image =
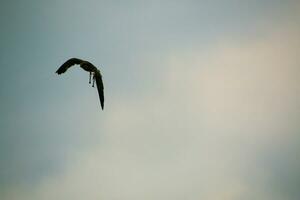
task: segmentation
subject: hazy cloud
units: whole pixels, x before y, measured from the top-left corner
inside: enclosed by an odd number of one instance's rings
[[[206,52],[202,49],[192,49],[188,52],[175,52],[165,55],[163,63],[167,68],[162,77],[160,89],[138,97],[113,100],[110,111],[105,113],[103,134],[106,142],[95,146],[88,151],[78,155],[75,161],[70,162],[65,173],[47,178],[28,195],[21,193],[22,199],[173,199],[296,199],[299,195],[295,184],[300,183],[297,171],[300,166],[295,153],[299,150],[299,136],[297,136],[299,114],[299,59],[297,55],[299,48],[298,29],[289,28],[288,32],[276,29],[268,33],[267,37],[255,40],[223,41]]]
[[[300,74],[298,53],[300,49],[297,6],[267,1],[248,3],[225,2],[201,3],[190,1],[183,3],[167,1],[161,4],[150,1],[145,4],[131,1],[127,7],[123,4],[101,2],[102,7],[97,14],[97,1],[70,6],[78,13],[83,12],[80,16],[64,9],[66,3],[50,4],[46,8],[56,8],[57,17],[52,16],[51,10],[34,11],[32,16],[42,16],[47,23],[43,24],[35,17],[30,20],[25,17],[16,21],[30,21],[32,27],[50,27],[50,35],[42,32],[32,45],[32,51],[24,51],[6,42],[4,46],[19,50],[15,53],[29,56],[24,68],[17,70],[18,59],[12,61],[13,69],[6,69],[7,73],[17,71],[13,89],[2,83],[4,94],[2,107],[6,114],[1,116],[1,164],[0,197],[5,200],[30,199],[132,199],[228,199],[232,200],[245,199],[298,199],[300,195],[298,191],[300,164],[298,160],[299,144],[300,91],[299,86]],[[55,66],[67,56],[75,52],[93,59],[97,63],[104,63],[102,68],[106,85],[106,109],[101,113],[96,92],[87,87],[88,75],[83,75],[79,69],[74,69],[63,77],[54,77]],[[87,22],[84,27],[96,27],[84,37],[86,33],[84,28],[76,31],[79,24]],[[50,61],[43,68],[31,67],[44,63],[43,58]],[[58,50],[52,42],[57,39],[63,49]],[[22,41],[21,36],[16,33],[11,37]],[[91,17],[99,18],[100,29],[97,24],[98,20],[89,21]],[[23,27],[28,34],[34,30],[29,27]],[[31,61],[32,53],[40,57]],[[41,55],[39,47],[47,52]],[[14,79],[8,76],[2,82]],[[49,37],[50,42],[40,42]],[[25,6],[26,13],[32,9]],[[11,30],[20,29],[12,25]],[[1,61],[7,63],[7,57]]]

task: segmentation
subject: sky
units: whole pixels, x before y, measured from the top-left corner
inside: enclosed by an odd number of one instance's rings
[[[246,200],[250,199],[279,200],[298,200],[300,196],[299,188],[300,180],[300,86],[300,26],[299,1],[259,0],[233,0],[141,1],[133,0],[121,1],[85,0],[38,1],[34,0],[20,1],[14,0],[8,1],[2,0],[0,4],[0,63],[1,67],[0,82],[0,200],[50,200],[81,199],[94,200],[98,199],[115,200]],[[101,110],[96,89],[88,84],[88,74],[78,67],[71,68],[66,74],[58,76],[54,73],[62,63],[72,57],[89,60],[102,71],[105,90],[105,110]]]

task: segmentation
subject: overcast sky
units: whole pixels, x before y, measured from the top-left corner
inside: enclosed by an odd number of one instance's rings
[[[298,200],[300,196],[299,188],[300,182],[300,56],[300,5],[298,1],[261,0],[243,1],[231,0],[195,1],[158,0],[148,1],[108,1],[86,0],[42,1],[34,0],[20,1],[13,0],[0,2],[0,66],[0,200],[83,200],[129,200],[250,200],[254,199],[273,200]],[[71,68],[66,74],[58,76],[54,73],[63,62],[72,57],[87,59],[102,71],[105,89],[105,110],[101,111],[97,91],[88,84],[88,74],[78,67]]]

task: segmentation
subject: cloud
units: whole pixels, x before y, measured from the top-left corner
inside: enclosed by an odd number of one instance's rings
[[[299,30],[288,26],[286,28],[276,29],[260,38],[231,40],[227,38],[207,50],[193,47],[184,51],[177,49],[164,55],[161,65],[166,67],[158,81],[160,86],[139,96],[127,97],[111,101],[109,111],[104,112],[102,140],[91,148],[78,154],[75,160],[68,165],[63,173],[47,177],[38,185],[32,188],[15,189],[7,194],[7,199],[137,199],[231,199],[294,199],[300,195],[295,186],[299,181],[298,172],[300,164],[295,157],[295,152],[299,152],[299,138],[296,134],[300,127],[297,123],[299,116],[299,73]]]

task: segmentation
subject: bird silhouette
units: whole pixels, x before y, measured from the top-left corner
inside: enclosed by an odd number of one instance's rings
[[[92,77],[93,81],[92,87],[94,87],[94,83],[96,82],[98,92],[101,106],[102,110],[104,109],[104,89],[101,72],[92,64],[90,62],[76,58],[71,58],[61,65],[56,72],[59,75],[66,72],[68,69],[69,68],[75,65],[80,65],[81,68],[89,72],[89,84],[91,84],[91,79]]]

